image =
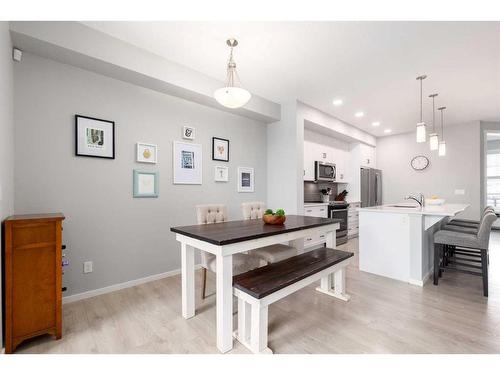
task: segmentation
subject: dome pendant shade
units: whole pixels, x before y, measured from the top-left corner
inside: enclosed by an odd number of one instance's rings
[[[446,154],[446,145],[445,141],[441,141],[440,143],[439,141],[439,146],[438,155],[441,156],[445,156]]]
[[[431,134],[429,139],[430,143],[430,150],[434,151],[439,149],[439,141],[437,133],[433,133]]]
[[[251,99],[251,94],[246,90],[242,88],[238,87],[233,87],[229,86],[218,89],[214,92],[214,96],[218,103],[228,108],[238,108],[243,106]]]
[[[236,69],[236,64],[233,58],[233,50],[238,44],[237,40],[233,39],[228,39],[226,43],[230,48],[230,53],[227,65],[227,75],[225,87],[219,88],[214,92],[214,96],[217,102],[225,107],[235,109],[244,106],[250,100],[251,96],[250,92],[236,85],[239,79]]]
[[[426,126],[424,122],[422,122],[417,124],[416,138],[416,142],[418,143],[422,143],[426,142]]]

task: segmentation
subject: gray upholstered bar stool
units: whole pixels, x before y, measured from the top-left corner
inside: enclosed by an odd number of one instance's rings
[[[297,255],[297,249],[291,246],[280,244],[276,244],[249,251],[250,254],[262,260],[267,264],[275,263],[293,256]],[[261,219],[266,209],[264,202],[246,202],[242,204],[243,220],[256,219]]]
[[[452,219],[446,224],[449,225],[453,225],[463,227],[478,228],[481,220],[458,219]],[[487,212],[494,212],[494,207],[492,206],[486,206],[484,210],[483,209],[483,214],[481,218],[482,219]]]
[[[488,296],[488,249],[492,224],[497,218],[495,214],[491,212],[487,212],[483,217],[480,223],[477,233],[467,233],[445,229],[437,231],[434,235],[434,284],[438,286],[438,281],[443,269],[453,269],[457,271],[475,275],[482,276],[483,282],[483,292],[484,296]],[[448,250],[450,246],[454,246],[453,256],[450,257]]]
[[[447,223],[443,225],[441,229],[457,231],[467,233],[477,233],[479,226],[485,215],[489,212],[494,212],[493,207],[487,206],[483,211],[481,218],[482,219],[478,221],[474,220],[461,219],[461,220],[457,219],[451,220]]]
[[[220,204],[196,205],[197,221],[198,224],[208,224],[219,223],[228,221],[227,206]],[[233,254],[233,274],[236,275],[259,267],[260,260],[248,254]],[[206,295],[206,291],[207,269],[215,273],[216,271],[216,256],[201,250],[201,265],[203,269],[202,299],[205,299]]]

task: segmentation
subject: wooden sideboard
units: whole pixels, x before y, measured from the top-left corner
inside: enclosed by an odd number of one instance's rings
[[[57,340],[62,336],[62,222],[65,216],[59,212],[52,214],[18,215],[7,217],[4,222],[4,252],[5,308],[5,353],[12,353],[21,342],[32,337],[45,334],[53,334]]]

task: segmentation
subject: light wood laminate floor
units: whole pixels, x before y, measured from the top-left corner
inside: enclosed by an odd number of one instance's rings
[[[357,263],[357,239],[338,247],[356,252],[355,262],[347,271],[347,291],[352,297],[350,302],[346,303],[316,292],[313,285],[271,305],[269,309],[269,346],[276,353],[500,353],[500,265],[500,232],[492,233],[490,248],[490,298],[483,298],[481,278],[447,271],[437,287],[430,281],[422,288],[359,271]],[[197,316],[186,321],[181,315],[181,276],[171,277],[127,289],[64,305],[63,310],[63,339],[56,341],[48,337],[36,338],[20,346],[17,353],[216,353],[215,296],[211,296],[202,302],[200,298],[201,271],[197,271]],[[236,342],[232,353],[249,353],[243,346]],[[209,293],[215,289],[214,274],[208,280]]]

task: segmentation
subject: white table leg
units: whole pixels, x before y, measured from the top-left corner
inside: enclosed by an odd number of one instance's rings
[[[331,231],[326,233],[326,247],[334,249],[335,247],[336,249],[336,231]]]
[[[347,301],[351,298],[350,297],[347,293],[346,295],[345,280],[345,276],[346,268],[342,268],[340,269],[334,273],[334,295],[338,298]]]
[[[251,337],[250,348],[253,353],[258,354],[269,353],[273,352],[267,347],[268,341],[268,306],[262,307],[257,304],[251,306]]]
[[[233,348],[232,325],[233,327],[233,313],[232,268],[232,255],[226,256],[217,255],[216,262],[216,303],[217,325],[217,347],[223,354]]]
[[[184,243],[181,243],[181,260],[182,264],[181,268],[182,288],[182,314],[185,319],[189,319],[195,315],[195,287],[194,248]]]
[[[245,301],[241,297],[238,300],[238,322],[237,337],[239,341],[247,345],[250,345],[251,313],[251,305]]]

